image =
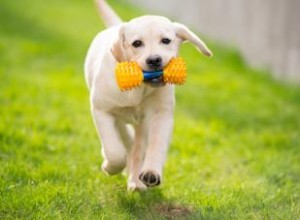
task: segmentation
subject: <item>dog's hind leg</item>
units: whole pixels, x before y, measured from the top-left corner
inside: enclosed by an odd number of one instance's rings
[[[110,175],[116,174],[122,172],[126,165],[127,159],[127,153],[123,143],[122,138],[117,125],[117,121],[115,117],[109,113],[93,108],[92,111],[93,116],[96,127],[101,140],[102,148],[102,154],[104,158],[102,165],[102,170],[106,173]]]
[[[131,125],[127,124],[121,120],[116,120],[116,126],[120,135],[122,141],[128,153],[130,151],[133,145],[134,133],[135,133],[133,127]]]

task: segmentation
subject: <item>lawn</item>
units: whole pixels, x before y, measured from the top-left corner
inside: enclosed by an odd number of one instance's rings
[[[0,198],[0,219],[187,219],[298,219],[300,215],[300,88],[277,82],[270,77],[266,71],[259,71],[249,68],[238,53],[233,49],[208,41],[209,45],[214,53],[214,59],[207,59],[197,53],[193,47],[187,44],[182,47],[181,54],[187,62],[189,70],[187,84],[177,87],[176,96],[177,101],[174,132],[164,173],[164,181],[161,187],[141,193],[130,193],[126,191],[126,179],[123,175],[108,177],[100,172],[101,158],[99,141],[90,115],[88,94],[83,75],[83,62],[89,44],[95,35],[103,26],[98,18],[92,1],[78,0],[57,0],[49,1],[27,0],[18,1],[2,0],[0,4]],[[135,8],[120,0],[110,1],[123,18],[128,19],[141,14],[141,10]]]

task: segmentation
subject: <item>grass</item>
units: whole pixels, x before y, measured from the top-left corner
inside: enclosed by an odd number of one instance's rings
[[[206,59],[197,53],[191,45],[184,45],[181,52],[189,66],[188,82],[183,86],[176,89],[177,100],[174,133],[165,170],[164,184],[160,187],[143,193],[127,193],[126,188],[126,178],[122,176],[107,177],[101,173],[99,168],[101,163],[100,146],[89,110],[88,94],[84,80],[82,66],[87,49],[92,38],[103,27],[98,18],[92,1],[76,0],[55,0],[46,2],[34,0],[13,1],[2,0],[0,10],[0,173],[0,219],[183,219],[297,219],[300,215],[300,92],[299,88],[274,81],[266,72],[250,69],[243,61],[238,53],[233,50],[211,42],[209,44],[215,55],[213,59]],[[126,19],[142,14],[139,10],[133,8],[123,1],[110,1],[118,12]]]

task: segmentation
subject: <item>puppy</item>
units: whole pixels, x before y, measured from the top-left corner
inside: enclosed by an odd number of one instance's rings
[[[203,41],[184,25],[172,22],[167,18],[159,16],[144,16],[133,19],[128,22],[122,22],[118,16],[104,0],[96,0],[98,8],[103,19],[108,28],[97,35],[94,39],[89,49],[85,62],[85,76],[90,93],[91,113],[101,141],[103,158],[102,169],[106,174],[112,175],[122,172],[126,167],[128,174],[128,190],[136,191],[159,185],[162,181],[163,168],[173,128],[173,117],[175,101],[174,96],[174,86],[164,84],[161,78],[143,84],[139,87],[125,92],[120,91],[117,85],[114,72],[116,64],[123,61],[136,61],[144,71],[162,70],[172,58],[177,57],[179,48],[182,42],[189,41],[195,45],[197,49],[210,58],[212,54]]]

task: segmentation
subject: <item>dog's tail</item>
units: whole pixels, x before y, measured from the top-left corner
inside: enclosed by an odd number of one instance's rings
[[[122,23],[122,21],[121,19],[116,13],[107,3],[105,0],[95,0],[98,10],[103,21],[106,26],[109,27],[117,25],[121,23]]]

